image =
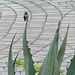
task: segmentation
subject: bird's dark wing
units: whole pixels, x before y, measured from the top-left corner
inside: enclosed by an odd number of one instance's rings
[[[26,21],[26,17],[24,15],[24,21]]]

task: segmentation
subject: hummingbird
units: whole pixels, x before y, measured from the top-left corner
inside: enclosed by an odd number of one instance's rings
[[[28,22],[28,12],[25,12],[24,15],[25,16],[23,17],[25,22],[27,20]]]

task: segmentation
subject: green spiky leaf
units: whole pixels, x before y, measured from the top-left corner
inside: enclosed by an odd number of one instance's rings
[[[75,54],[74,57],[72,59],[69,67],[66,75],[75,75]]]
[[[39,74],[37,75],[53,75],[55,70],[55,63],[56,61],[55,60],[57,55],[58,47],[58,41],[59,29],[59,25],[56,31],[54,39],[49,50],[48,54],[47,54],[45,59],[40,70]]]
[[[8,62],[8,75],[15,75],[14,70],[12,57],[12,47],[14,39],[16,34],[15,34],[12,40],[9,51]]]
[[[67,37],[69,26],[68,26],[66,34],[63,41],[58,53],[57,58],[59,66],[60,67],[65,53],[67,40]]]
[[[25,32],[24,30],[23,41],[23,52],[25,64],[25,75],[35,75],[35,70],[33,64],[34,64],[31,53],[30,54],[30,49],[28,47],[28,43],[26,37],[27,26],[27,22],[26,20]]]
[[[53,75],[58,75],[59,71],[58,66],[57,56],[58,48],[58,44],[59,32],[60,26],[61,22],[60,24],[61,21],[59,21],[57,31],[56,30],[57,35],[56,48],[56,50],[55,61],[53,73]]]

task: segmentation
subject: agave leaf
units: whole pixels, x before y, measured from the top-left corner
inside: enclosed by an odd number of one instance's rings
[[[12,53],[12,47],[14,39],[16,34],[15,34],[12,40],[9,51],[8,62],[8,75],[15,75],[13,66]]]
[[[49,50],[48,54],[47,54],[45,59],[41,67],[40,71],[38,75],[53,75],[55,70],[55,65],[56,59],[55,61],[58,49],[58,39],[59,29],[59,25],[56,31],[54,39]]]
[[[58,75],[59,74],[59,70],[57,58],[56,56],[55,61],[54,68],[53,75]]]
[[[68,25],[67,31],[65,35],[64,39],[60,48],[58,52],[57,58],[59,67],[60,67],[65,53],[67,40],[67,36],[69,27]]]
[[[59,72],[58,65],[57,57],[58,45],[59,33],[60,26],[61,22],[61,19],[58,24],[58,27],[56,33],[57,33],[57,37],[56,48],[55,61],[53,73],[53,75],[58,75]]]
[[[30,49],[28,47],[28,43],[26,37],[27,26],[27,22],[26,20],[25,32],[24,30],[23,41],[23,52],[25,64],[25,75],[35,75],[35,70],[33,64],[34,64],[31,53],[30,54]]]
[[[71,61],[69,68],[66,70],[68,70],[66,75],[75,75],[75,54]]]

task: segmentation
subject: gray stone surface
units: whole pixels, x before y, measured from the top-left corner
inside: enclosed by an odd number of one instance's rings
[[[15,39],[13,47],[13,57],[14,59],[18,52],[19,53],[19,57],[22,58],[23,58],[22,51],[22,41],[23,33],[25,25],[25,22],[23,20],[23,16],[25,11],[27,11],[29,15],[28,28],[27,35],[29,43],[29,47],[31,48],[31,53],[32,51],[34,61],[39,62],[41,64],[43,62],[44,58],[46,55],[49,49],[49,47],[53,39],[55,31],[58,25],[59,20],[60,22],[61,17],[63,17],[63,19],[61,23],[60,33],[59,44],[59,48],[60,46],[66,31],[68,25],[70,26],[69,31],[68,37],[67,46],[65,54],[61,68],[64,71],[66,71],[66,66],[67,68],[68,63],[73,56],[74,55],[75,45],[75,0],[0,0],[0,71],[1,75],[6,75],[7,73],[7,68],[8,56],[9,46],[11,42],[12,38],[13,37],[15,33],[17,33]],[[18,68],[16,75],[20,75],[20,71],[22,71],[22,67]],[[23,73],[21,74],[23,75]]]

